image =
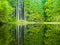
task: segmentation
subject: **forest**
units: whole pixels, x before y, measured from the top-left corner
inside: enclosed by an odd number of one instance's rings
[[[60,1],[58,0],[17,0],[19,1],[15,0],[0,0],[0,22],[11,22],[19,20],[29,21],[33,22],[31,21],[36,22],[59,22],[60,20]]]
[[[0,45],[60,45],[60,0],[0,0]]]

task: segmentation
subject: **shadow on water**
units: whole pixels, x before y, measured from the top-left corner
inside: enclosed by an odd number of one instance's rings
[[[60,25],[47,25],[49,24],[45,25],[38,25],[40,24],[32,25],[12,25],[2,24],[4,25],[0,25],[0,45],[60,45],[59,41],[60,43]]]

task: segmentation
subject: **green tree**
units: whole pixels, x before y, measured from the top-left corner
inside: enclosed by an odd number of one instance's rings
[[[27,20],[30,21],[40,21],[38,22],[43,21],[44,21],[43,12],[43,4],[41,0],[25,0],[24,3],[24,8],[25,16],[27,16]]]
[[[6,22],[10,20],[11,18],[10,17],[12,16],[10,15],[13,9],[12,8],[9,4],[7,0],[0,0],[0,22]]]
[[[53,22],[57,21],[60,21],[59,18],[60,20],[60,14],[59,9],[60,11],[60,7],[59,4],[60,6],[60,1],[58,0],[47,0],[45,3],[46,10],[45,8],[45,10],[47,18],[46,19],[47,22],[50,22],[55,21]]]

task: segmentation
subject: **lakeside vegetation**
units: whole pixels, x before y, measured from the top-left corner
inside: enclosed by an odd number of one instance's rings
[[[30,0],[29,2],[28,0],[24,0],[24,12],[23,12],[25,17],[26,16],[26,23],[28,23],[31,22],[32,23],[32,22],[49,22],[50,23],[50,22],[58,22],[59,23],[60,22],[60,12],[59,11],[60,11],[60,7],[59,4],[60,4],[60,1],[59,0],[40,0],[40,1],[37,1],[37,0],[34,2],[34,1],[32,1]],[[25,20],[24,18],[22,21],[20,21],[20,22],[19,21],[17,21],[17,19],[16,19],[16,5],[17,5],[17,3],[16,0],[0,0],[0,22],[4,22],[7,23],[7,22],[11,22],[12,23],[12,22],[19,22],[20,23],[21,22],[22,23],[25,22],[25,21],[23,21],[23,20]],[[53,23],[56,24],[56,23]],[[23,0],[22,0],[23,1]],[[36,3],[35,2],[36,2]],[[22,22],[23,21],[23,22]]]
[[[1,23],[0,28],[0,45],[19,45],[17,44],[22,45],[60,45],[60,0],[0,0],[0,25]]]

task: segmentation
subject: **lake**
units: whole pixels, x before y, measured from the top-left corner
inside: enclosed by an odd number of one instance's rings
[[[2,24],[4,25],[0,25],[0,45],[60,45],[60,25],[56,24],[36,24],[22,25],[14,25]]]

